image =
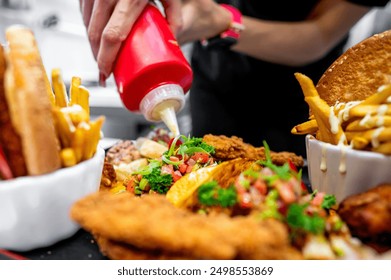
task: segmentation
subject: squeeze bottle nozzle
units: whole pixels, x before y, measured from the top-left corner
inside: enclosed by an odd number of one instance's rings
[[[185,98],[184,93],[182,87],[176,84],[165,84],[158,87],[152,90],[146,95],[145,95],[140,104],[140,110],[141,112],[147,120],[155,122],[158,121],[163,121],[175,136],[179,134],[178,124],[176,117],[176,112],[179,112],[184,106],[185,102]]]
[[[121,47],[120,51],[114,66],[113,72],[118,91],[125,107],[129,110],[136,113],[141,113],[149,121],[155,122],[164,121],[173,134],[179,134],[179,132],[176,115],[184,106],[185,100],[185,95],[191,86],[193,77],[193,72],[188,62],[170,29],[167,21],[160,10],[153,4],[149,3],[136,21],[131,31]]]

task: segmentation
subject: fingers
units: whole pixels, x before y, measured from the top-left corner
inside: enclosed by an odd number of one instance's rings
[[[181,10],[182,4],[181,5],[181,0],[164,0],[162,1],[161,1],[163,6],[164,6],[165,11],[167,20],[174,35],[178,35],[176,34],[181,30],[183,23]]]
[[[110,75],[115,60],[122,43],[128,35],[134,23],[143,10],[148,1],[149,0],[128,1],[130,0],[119,0],[116,5],[109,20],[103,31],[100,43],[99,50],[97,57],[98,66],[101,72],[107,77]]]
[[[88,30],[88,28],[92,12],[93,5],[94,1],[92,0],[81,0],[79,1],[80,5],[80,11],[81,11],[84,24]]]
[[[103,31],[107,24],[112,14],[115,7],[115,1],[111,0],[107,1],[103,0],[95,0],[92,10],[90,19],[87,30],[90,43],[93,54],[96,60],[99,50]]]

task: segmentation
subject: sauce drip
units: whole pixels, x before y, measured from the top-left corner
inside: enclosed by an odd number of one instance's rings
[[[173,107],[162,107],[159,112],[161,119],[169,129],[173,135],[173,137],[177,136],[180,134],[177,120],[176,113]]]

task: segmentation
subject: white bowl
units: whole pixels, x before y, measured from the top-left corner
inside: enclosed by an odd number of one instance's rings
[[[73,167],[63,168],[52,173],[46,175],[31,177],[21,177],[13,180],[0,182],[0,248],[19,251],[25,251],[52,245],[55,243],[72,235],[81,227],[70,219],[69,213],[72,204],[77,200],[88,194],[98,190],[104,162],[104,149],[98,148],[96,153],[93,158],[82,162]]]
[[[366,151],[361,151],[329,144],[316,139],[311,135],[307,135],[306,140],[307,158],[309,178],[313,190],[323,191],[329,194],[335,194],[338,203],[348,196],[363,192],[382,183],[391,183],[391,157],[378,153]]]

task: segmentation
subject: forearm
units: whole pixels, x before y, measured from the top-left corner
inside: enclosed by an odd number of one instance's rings
[[[177,35],[178,44],[183,44],[212,37],[223,32],[229,27],[231,20],[231,14],[215,2],[210,0],[197,0],[195,1],[186,1],[182,6],[182,11],[183,23],[182,28]]]
[[[304,65],[320,59],[348,33],[350,29],[369,9],[364,7],[344,2],[339,2],[326,12],[319,14],[314,14],[313,18],[299,22],[279,22],[258,20],[253,18],[244,17],[243,21],[246,28],[242,32],[239,42],[232,49],[263,60],[271,62],[294,66]]]

